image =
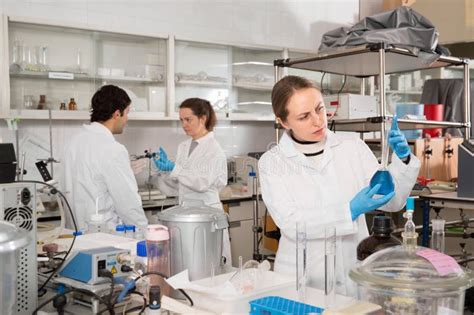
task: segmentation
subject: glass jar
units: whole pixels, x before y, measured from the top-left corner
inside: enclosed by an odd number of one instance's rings
[[[360,242],[357,248],[357,260],[362,261],[369,256],[376,252],[386,248],[401,245],[401,241],[391,235],[393,231],[391,218],[383,215],[378,215],[373,218],[372,230],[371,228],[372,234]]]
[[[68,105],[68,109],[71,110],[77,110],[77,105],[74,99],[75,98],[70,98],[70,101]]]
[[[46,95],[40,95],[40,99],[38,103],[37,109],[42,110],[42,109],[46,109]]]

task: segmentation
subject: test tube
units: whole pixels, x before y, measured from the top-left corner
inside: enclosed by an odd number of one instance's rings
[[[336,230],[335,226],[325,227],[325,308],[328,309],[335,306],[336,282],[335,267],[336,269]]]
[[[306,255],[307,243],[306,226],[306,222],[297,222],[296,225],[296,282],[297,288],[298,298],[301,302],[305,302],[306,294],[307,275],[306,272]]]

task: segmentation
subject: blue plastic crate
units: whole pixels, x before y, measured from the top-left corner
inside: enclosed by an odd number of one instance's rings
[[[297,315],[303,315],[311,313],[318,314],[322,314],[324,309],[310,305],[291,300],[276,296],[270,296],[262,298],[256,300],[250,301],[250,315],[288,315],[292,314]]]

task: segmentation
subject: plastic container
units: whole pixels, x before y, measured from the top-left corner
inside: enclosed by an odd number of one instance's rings
[[[392,222],[391,218],[383,215],[378,215],[373,217],[372,235],[366,238],[360,242],[357,248],[357,260],[362,261],[374,253],[383,249],[394,246],[401,245],[401,241],[390,235],[393,231]]]
[[[125,233],[126,237],[133,238],[135,238],[135,226],[133,225],[125,225]]]
[[[445,226],[445,220],[443,219],[433,219],[432,222],[432,227],[431,244],[431,248],[440,252],[444,253],[445,247],[445,234],[444,230]]]
[[[156,224],[147,226],[146,240],[147,260],[147,272],[158,272],[169,278],[170,274],[170,270],[169,235],[168,228],[163,225]],[[162,294],[169,296],[170,291],[170,287],[163,278],[157,275],[153,275],[149,277],[151,286],[160,286]]]
[[[424,104],[424,113],[426,117],[427,120],[442,121],[443,121],[444,115],[444,104]],[[428,134],[432,137],[441,137],[442,135],[442,128],[435,128],[431,129],[424,129],[423,132],[423,136],[426,136]]]
[[[115,230],[115,234],[119,236],[125,237],[125,226],[122,224],[120,224],[116,226]]]
[[[104,221],[104,216],[101,214],[92,214],[90,219],[87,223],[87,233],[107,233],[108,231],[107,225]]]
[[[147,256],[146,245],[146,241],[142,240],[144,241],[137,242],[136,248],[137,252],[137,254],[134,261],[134,267],[135,271],[143,273],[147,271]]]
[[[248,173],[247,184],[247,189],[248,193],[252,194],[253,196],[254,190],[254,180],[256,177],[256,173],[252,171]]]
[[[416,118],[422,120],[420,119],[424,119],[424,104],[404,103],[406,104],[396,104],[396,114],[400,119],[404,119],[412,117],[412,119]],[[417,139],[421,138],[422,134],[422,129],[417,129],[415,130],[402,130],[401,132],[405,135],[406,139]]]
[[[270,271],[262,271],[262,277],[258,283],[258,287],[247,293],[236,296],[218,296],[186,289],[186,293],[192,298],[197,308],[208,310],[220,314],[233,314],[237,313],[241,314],[250,312],[250,301],[267,296],[276,294],[282,290],[290,289],[294,289],[295,285],[295,277],[281,274]],[[191,282],[193,283],[209,287],[217,286],[221,285],[230,279],[236,272],[232,272],[223,274],[217,276],[198,280]]]
[[[250,315],[289,315],[294,314],[294,315],[319,314],[323,313],[324,309],[318,307],[295,301],[276,296],[268,296],[263,298],[251,301],[250,302]]]

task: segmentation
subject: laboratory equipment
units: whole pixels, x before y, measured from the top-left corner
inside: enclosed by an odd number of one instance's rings
[[[381,136],[382,144],[382,159],[381,164],[376,172],[373,176],[370,181],[370,186],[371,188],[378,184],[382,185],[377,192],[377,194],[382,195],[386,195],[394,191],[394,184],[393,179],[388,169],[388,158],[390,149],[389,148],[388,136],[390,131],[390,126],[386,120],[384,124],[385,129]]]
[[[77,107],[77,105],[74,98],[70,98],[70,102],[68,104],[68,110],[75,110],[79,109]]]
[[[375,96],[360,95],[356,94],[343,93],[341,94],[323,96],[324,102],[327,108],[328,115],[332,115],[334,120],[347,119],[352,119],[372,117],[377,116],[377,101]]]
[[[167,227],[159,224],[147,226],[146,239],[147,263],[147,272],[156,272],[168,277],[170,276],[170,235]],[[159,286],[163,294],[169,296],[170,288],[162,277],[155,275],[150,275],[150,286]]]
[[[4,221],[0,221],[0,291],[0,307],[3,314],[7,315],[16,314],[17,288],[17,281],[20,249],[30,242],[27,232],[19,229],[13,224]]]
[[[14,147],[12,143],[0,143],[0,183],[9,183],[15,180],[17,164],[17,159],[16,159]]]
[[[72,279],[89,284],[98,284],[110,281],[110,279],[99,276],[99,271],[104,269],[109,271],[116,277],[125,276],[129,273],[121,270],[123,265],[119,260],[119,255],[130,255],[130,250],[113,247],[109,246],[85,250],[81,250],[74,253],[61,268],[59,272],[60,276]]]
[[[85,223],[87,223],[87,233],[95,233],[102,232],[107,233],[108,231],[107,225],[105,221],[104,220],[104,215],[99,213],[99,197],[97,197],[95,201],[95,207],[96,212],[90,216],[89,220]]]
[[[137,242],[136,247],[137,254],[134,261],[134,270],[140,273],[143,273],[147,271],[147,259],[146,242],[144,239],[143,241]]]
[[[37,266],[36,235],[37,231],[36,204],[36,185],[29,183],[12,183],[8,184],[0,184],[0,219],[15,225],[19,229],[28,235],[29,241],[26,246],[22,247],[19,251],[19,261],[15,264],[15,268],[19,271],[13,281],[16,283],[16,299],[13,301],[14,305],[14,314],[22,315],[31,314],[37,305],[37,292],[38,288],[37,281]],[[1,282],[4,289],[8,279]],[[2,263],[0,265],[0,269],[9,265]],[[4,231],[2,226],[0,229],[0,235]],[[6,273],[1,272],[0,278]]]
[[[123,226],[125,227],[125,236],[131,238],[135,238],[135,225],[127,225]]]
[[[458,146],[458,197],[474,198],[474,139],[468,139]]]
[[[267,296],[262,298],[255,300],[249,302],[251,308],[250,315],[271,315],[302,314],[323,314],[324,309],[312,305],[306,304],[291,300],[286,299],[282,297],[276,296]]]
[[[119,236],[125,237],[125,225],[121,224],[117,225],[116,224],[115,230],[115,234]]]
[[[413,201],[407,200],[407,222],[402,236],[404,240],[403,245],[388,248],[377,252],[370,256],[351,270],[349,274],[350,278],[358,284],[358,298],[380,305],[387,314],[463,314],[465,291],[473,285],[474,273],[469,270],[461,268],[452,257],[446,255],[433,250],[417,246],[416,242],[417,234],[413,231],[412,212]]]
[[[406,210],[402,217],[407,218],[404,228],[404,232],[402,232],[402,236],[404,244],[409,251],[417,245],[417,239],[418,235],[416,231],[416,227],[413,221],[413,215],[415,206],[414,197],[408,197],[406,204]]]
[[[306,298],[307,272],[306,268],[307,258],[306,254],[307,246],[306,222],[300,222],[296,224],[296,288],[298,295],[298,300],[304,302]]]
[[[222,252],[223,230],[228,227],[227,215],[221,210],[206,206],[201,200],[188,200],[179,205],[165,210],[157,214],[158,222],[168,227],[170,232],[171,272],[172,276],[186,269],[189,269],[189,275],[191,280],[201,279],[210,276],[213,266],[216,268],[221,266],[222,256]]]
[[[46,99],[46,95],[40,95],[40,97],[37,107],[37,109],[46,109],[47,107]]]
[[[333,226],[327,226],[325,229],[325,287],[325,308],[327,309],[335,307],[336,287],[336,228]]]
[[[392,218],[382,215],[376,215],[373,219],[372,229],[371,230],[372,234],[360,242],[357,248],[357,260],[362,261],[372,254],[380,250],[390,247],[394,246],[401,245],[401,242],[390,234],[393,232]]]
[[[438,251],[442,253],[444,253],[445,247],[445,234],[444,230],[445,224],[445,220],[443,219],[433,219],[432,222],[432,227],[431,244],[431,248]]]
[[[439,121],[443,121],[444,117],[444,104],[424,104],[424,116],[425,114],[427,120]],[[442,128],[433,128],[431,129],[424,129],[423,132],[423,136],[429,135],[432,137],[441,137],[442,135]]]

